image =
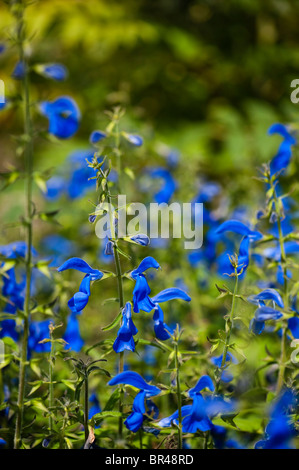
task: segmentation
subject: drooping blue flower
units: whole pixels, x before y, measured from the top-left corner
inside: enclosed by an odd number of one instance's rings
[[[40,109],[41,113],[47,117],[49,121],[49,126],[48,131],[55,136],[62,139],[67,139],[74,135],[78,131],[81,116],[80,111],[77,105],[73,99],[68,96],[62,96],[51,102],[49,101],[42,102],[40,105]]]
[[[88,417],[89,420],[96,414],[101,412],[101,408],[97,395],[94,393],[90,395],[89,400],[89,401],[91,405],[89,408],[89,412]]]
[[[64,178],[60,176],[53,176],[48,180],[46,184],[47,190],[45,197],[49,200],[54,201],[58,199],[65,192],[66,188],[66,182]]]
[[[270,162],[270,168],[271,176],[285,169],[289,164],[292,154],[292,145],[296,144],[296,139],[292,136],[286,126],[279,124],[275,124],[270,127],[268,132],[271,136],[273,134],[278,134],[283,137],[283,141],[280,145],[278,152]]]
[[[84,344],[84,342],[80,334],[79,322],[77,316],[77,314],[73,312],[72,311],[68,318],[67,326],[64,334],[63,337],[67,344],[66,343],[65,349],[71,349],[72,351],[79,352],[82,348]]]
[[[106,138],[106,133],[102,131],[98,130],[96,130],[91,133],[89,140],[91,144],[96,144],[101,141],[105,138]]]
[[[138,234],[130,237],[131,241],[132,241],[137,244],[143,246],[148,246],[150,244],[150,240],[148,236],[144,234]]]
[[[134,324],[132,320],[131,303],[127,302],[125,307],[122,312],[122,323],[120,329],[118,330],[117,337],[113,345],[113,350],[117,353],[123,352],[124,350],[128,350],[135,351],[135,345],[134,341],[133,336],[137,334],[138,331]]]
[[[100,280],[103,276],[103,273],[97,269],[92,268],[83,260],[79,258],[75,257],[71,258],[61,265],[57,270],[60,272],[70,269],[74,269],[86,274],[81,283],[78,291],[74,295],[68,302],[69,307],[73,313],[80,313],[84,309],[88,302],[90,295],[90,285],[92,281]]]
[[[121,384],[125,384],[137,388],[146,392],[146,397],[151,397],[160,394],[160,389],[153,385],[148,384],[142,377],[142,376],[137,373],[133,371],[125,371],[120,373],[109,381],[108,385],[112,386]]]
[[[299,339],[299,318],[297,317],[290,317],[288,321],[288,327],[290,330],[292,334],[295,339]]]
[[[164,321],[164,314],[159,304],[170,300],[177,299],[181,299],[187,301],[191,300],[190,296],[182,290],[178,288],[169,288],[162,291],[151,299],[155,306],[153,318],[154,322],[154,329],[157,339],[164,341],[170,338],[170,336],[174,334],[174,330],[167,325]]]
[[[51,322],[49,319],[44,321],[35,321],[31,322],[29,327],[28,350],[28,357],[30,357],[32,352],[41,353],[45,353],[50,352],[51,348],[51,343],[47,342],[40,344],[42,340],[50,338],[49,326]]]
[[[262,291],[258,294],[249,296],[247,299],[252,303],[259,305],[261,301],[264,301],[271,300],[277,304],[280,308],[284,308],[284,304],[282,299],[280,295],[275,289],[271,288],[267,288]]]
[[[68,72],[67,68],[62,64],[56,63],[52,64],[45,64],[36,66],[36,70],[42,75],[47,78],[57,81],[63,81],[67,78]]]
[[[237,272],[239,274],[239,278],[242,279],[244,276],[248,267],[250,259],[249,254],[250,242],[250,238],[246,235],[242,240],[240,244],[238,259],[238,263]],[[219,256],[217,261],[218,265],[218,270],[219,274],[224,275],[232,275],[235,271],[235,269],[230,261],[230,257],[233,253],[226,252]]]
[[[24,78],[25,74],[25,63],[21,61],[19,61],[15,66],[15,67],[12,73],[12,77],[17,80],[21,80]]]
[[[231,232],[239,234],[245,236],[249,237],[252,240],[260,240],[263,236],[260,232],[253,230],[249,228],[243,223],[238,220],[231,219],[231,220],[226,221],[219,226],[216,230],[216,234],[221,234],[227,232]]]
[[[143,273],[149,268],[153,268],[157,269],[160,267],[157,261],[152,257],[150,256],[143,259],[138,267],[131,272],[131,276],[135,281],[135,286],[133,292],[133,309],[136,314],[141,310],[148,312],[152,311],[155,307],[155,304],[151,300],[149,296],[151,290]]]
[[[168,169],[159,167],[160,168],[156,168],[150,169],[147,172],[151,178],[161,180],[162,184],[160,188],[154,195],[154,200],[159,204],[164,203],[168,204],[173,194],[177,188],[177,184],[173,177]]]
[[[295,397],[294,392],[290,389],[284,389],[270,412],[270,421],[265,431],[265,439],[257,442],[255,446],[256,449],[294,449],[292,441],[296,433],[294,426],[291,422],[289,415],[292,407],[295,402]]]
[[[284,304],[282,299],[280,295],[276,290],[271,288],[267,288],[260,292],[259,294],[250,296],[248,298],[249,301],[259,306],[255,313],[255,318],[251,319],[250,328],[254,334],[261,334],[265,327],[265,321],[272,320],[277,320],[283,316],[281,312],[275,309],[265,305],[265,301],[272,301],[275,307],[276,303],[280,308],[284,308]]]
[[[177,409],[173,414],[168,417],[162,419],[156,424],[159,426],[164,428],[171,427],[173,423],[174,424],[178,425],[179,412]],[[192,405],[186,405],[181,408],[182,416],[183,418],[191,413]]]
[[[138,147],[143,145],[143,140],[141,136],[134,134],[123,133],[123,134],[127,141],[128,141],[133,145]]]
[[[236,358],[229,352],[227,352],[225,363],[225,367],[222,373],[220,378],[222,382],[227,383],[231,382],[233,379],[233,375],[226,369],[232,364],[237,364],[238,362]],[[221,368],[223,358],[223,354],[219,356],[211,358],[211,361],[216,367]]]
[[[111,386],[121,384],[127,384],[139,389],[140,391],[136,396],[133,403],[133,407],[132,412],[126,420],[124,424],[125,424],[127,428],[133,432],[137,432],[143,424],[144,416],[142,415],[146,412],[145,403],[145,398],[151,397],[156,395],[160,393],[160,389],[158,387],[148,384],[140,375],[135,372],[126,371],[119,374],[107,384]]]
[[[195,433],[199,430],[205,432],[211,430],[213,425],[206,413],[205,406],[205,401],[201,394],[199,393],[193,395],[193,402],[190,414],[185,417],[182,422],[182,429],[183,433]]]

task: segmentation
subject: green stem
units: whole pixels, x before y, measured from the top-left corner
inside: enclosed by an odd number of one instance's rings
[[[226,364],[226,359],[229,348],[231,335],[232,334],[233,324],[234,312],[235,314],[236,299],[238,288],[238,276],[237,269],[235,266],[235,285],[233,294],[232,305],[229,317],[226,321],[226,335],[224,347],[223,352],[222,360],[219,372],[219,377],[216,383],[215,392],[216,395],[219,391],[221,376]]]
[[[25,210],[26,220],[26,236],[27,250],[25,262],[26,270],[26,283],[24,307],[24,321],[23,325],[24,329],[21,347],[21,353],[19,375],[19,386],[16,417],[16,423],[14,441],[14,446],[16,449],[21,447],[21,439],[24,407],[25,383],[27,360],[27,353],[30,318],[30,298],[32,251],[32,162],[33,148],[32,125],[30,107],[29,80],[28,71],[28,65],[25,59],[23,44],[23,35],[24,25],[23,16],[24,12],[23,9],[19,12],[18,21],[18,27],[17,27],[19,43],[20,59],[24,64],[25,71],[23,79],[24,126],[24,131],[26,138],[26,142],[24,151],[24,155],[26,163],[26,184],[25,188],[26,198]]]
[[[288,310],[288,291],[287,272],[287,268],[286,264],[287,260],[285,250],[283,233],[281,223],[281,219],[280,208],[278,199],[275,187],[271,179],[271,185],[273,189],[273,193],[275,208],[277,215],[277,222],[279,238],[279,242],[281,254],[281,259],[280,263],[283,271],[284,277],[284,299],[285,309]],[[278,376],[276,393],[279,394],[283,386],[286,366],[286,356],[287,334],[287,321],[283,320],[282,332],[281,341],[281,351],[279,363],[279,371]]]
[[[84,404],[84,424],[85,438],[85,442],[86,442],[89,436],[88,421],[90,420],[88,419],[89,413],[89,390],[88,379],[88,375],[86,372],[85,382],[84,387],[85,385]]]
[[[54,348],[55,346],[53,340],[53,326],[51,323],[49,329],[50,330],[50,334],[51,346],[49,358],[49,406],[50,410],[49,423],[49,427],[50,435],[52,435],[53,429],[53,419],[52,412],[54,404],[54,393],[53,376],[53,372]]]
[[[175,358],[176,378],[177,390],[178,412],[178,449],[182,449],[182,400],[181,393],[180,372],[180,364],[178,356],[178,340],[176,340],[175,343]]]

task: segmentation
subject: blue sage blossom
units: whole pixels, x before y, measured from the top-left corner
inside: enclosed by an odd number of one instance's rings
[[[227,383],[231,382],[233,379],[233,375],[228,369],[228,367],[232,364],[238,364],[238,362],[234,355],[229,352],[227,352],[225,361],[224,368],[221,374],[220,379],[222,382]],[[222,364],[223,358],[223,354],[219,356],[210,358],[213,365],[220,369]]]
[[[75,101],[71,97],[67,96],[62,96],[51,102],[47,101],[41,102],[39,108],[41,113],[49,119],[49,125],[48,132],[52,134],[58,138],[65,139],[72,137],[78,130],[81,117],[80,111]]]
[[[271,176],[282,172],[288,166],[292,156],[292,146],[296,144],[296,140],[289,131],[287,127],[279,123],[271,126],[268,132],[269,135],[278,134],[282,136],[283,140],[279,147],[277,154],[273,158],[270,163],[270,168]]]
[[[133,337],[137,334],[138,331],[133,322],[132,318],[131,303],[128,301],[122,311],[122,323],[120,329],[118,330],[117,337],[113,345],[113,348],[116,353],[124,352],[122,351],[127,350],[135,351],[135,345]]]
[[[15,79],[17,80],[21,80],[24,78],[25,74],[26,66],[25,62],[19,61],[18,61],[15,66],[11,76]]]
[[[67,326],[65,332],[63,336],[64,341],[66,342],[65,349],[71,349],[72,351],[79,352],[82,348],[84,344],[84,341],[81,336],[80,332],[79,321],[77,317],[78,316],[75,312],[71,312],[71,313],[68,317],[67,322]]]
[[[124,132],[122,132],[123,137],[129,142],[133,145],[137,147],[138,147],[142,146],[143,142],[143,140],[141,136],[135,134],[131,134]]]
[[[133,292],[133,309],[136,314],[141,310],[148,312],[152,311],[155,307],[155,304],[151,300],[149,296],[151,290],[145,277],[144,272],[150,268],[154,268],[156,269],[160,268],[159,263],[152,257],[150,256],[143,259],[137,268],[131,272],[131,277],[135,282],[135,286]]]
[[[122,384],[131,385],[131,386],[139,389],[140,391],[136,396],[133,403],[133,408],[132,412],[129,416],[124,423],[129,430],[133,432],[137,432],[141,427],[143,423],[144,419],[144,413],[146,412],[145,403],[145,399],[154,396],[158,395],[161,391],[158,387],[148,384],[138,373],[130,371],[122,372],[107,383],[111,386]]]
[[[278,399],[274,404],[270,412],[270,420],[265,431],[265,439],[258,441],[255,445],[255,449],[295,449],[292,442],[297,433],[294,426],[291,421],[290,414],[292,412],[292,408],[295,404],[296,400],[295,394],[291,389],[285,388],[280,395]]]
[[[80,313],[84,309],[88,302],[90,295],[90,285],[92,281],[101,280],[104,275],[100,270],[91,268],[84,260],[79,258],[75,257],[71,258],[61,265],[57,270],[60,272],[70,269],[74,269],[81,272],[86,274],[81,283],[78,291],[74,295],[68,302],[69,307],[73,313]]]
[[[37,65],[34,67],[37,73],[41,74],[42,75],[46,78],[51,79],[57,81],[63,81],[67,78],[68,74],[68,70],[67,69],[63,64],[58,63],[54,63],[52,64],[41,64]]]
[[[271,288],[267,288],[262,291],[258,294],[253,296],[249,296],[248,299],[251,303],[258,305],[258,308],[255,312],[255,317],[251,321],[250,328],[254,334],[261,334],[265,327],[265,321],[274,320],[280,319],[283,315],[280,311],[276,309],[265,304],[266,301],[273,301],[273,306],[278,305],[280,308],[284,308],[284,304],[282,299],[280,295],[276,290]]]
[[[106,138],[106,136],[107,136],[105,132],[98,130],[96,130],[92,132],[89,139],[90,143],[94,145]]]

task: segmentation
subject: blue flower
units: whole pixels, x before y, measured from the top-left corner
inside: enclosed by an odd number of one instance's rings
[[[67,77],[68,73],[67,69],[64,65],[57,63],[53,64],[51,64],[39,65],[35,67],[37,71],[45,77],[57,81],[64,81]]]
[[[78,129],[81,116],[79,109],[77,105],[73,99],[67,96],[62,96],[51,102],[47,101],[40,103],[40,109],[41,113],[47,117],[49,121],[49,127],[48,131],[55,136],[62,139],[66,139],[72,136],[76,133]]]
[[[133,134],[123,133],[123,135],[126,139],[128,141],[133,145],[138,147],[143,145],[143,138],[138,135]]]
[[[58,268],[58,272],[70,269],[75,269],[86,274],[82,281],[80,285],[79,292],[75,293],[73,297],[69,300],[68,305],[73,313],[80,313],[84,309],[88,302],[90,295],[90,285],[92,281],[99,280],[103,277],[103,273],[96,269],[91,268],[85,261],[79,258],[74,257],[69,259]]]
[[[105,132],[98,130],[96,130],[91,133],[89,140],[91,144],[96,144],[105,138],[106,138],[106,133],[103,133]]]
[[[46,184],[47,190],[45,197],[49,200],[55,201],[56,200],[62,195],[66,188],[66,182],[64,178],[60,176],[53,176],[48,180]]]
[[[136,335],[138,331],[135,326],[132,320],[131,303],[127,302],[125,307],[122,312],[122,323],[120,329],[118,330],[117,337],[113,345],[113,350],[117,353],[123,352],[124,350],[128,350],[135,351],[135,345],[134,341],[133,336]]]
[[[221,234],[228,231],[249,237],[252,240],[260,240],[263,236],[260,232],[252,230],[249,228],[243,223],[237,220],[232,219],[227,221],[226,221],[219,226],[216,230],[216,234]]]
[[[21,80],[24,78],[25,74],[25,63],[21,61],[19,61],[15,66],[15,67],[12,73],[12,77],[17,80]]]
[[[270,421],[265,432],[265,440],[262,440],[256,443],[255,448],[258,449],[293,449],[292,440],[296,433],[293,425],[288,415],[295,402],[295,397],[293,391],[289,389],[285,389],[280,396],[272,408],[270,415]]]
[[[90,395],[89,400],[89,401],[92,406],[90,406],[89,411],[88,418],[89,420],[96,414],[101,412],[101,409],[99,401],[96,394],[94,393]]]
[[[177,409],[173,414],[168,417],[164,418],[157,423],[158,426],[165,428],[170,427],[174,424],[178,425],[179,412]],[[191,413],[192,405],[186,405],[181,408],[182,416],[183,418]]]
[[[150,178],[161,180],[162,182],[161,188],[154,194],[154,200],[159,204],[164,203],[168,204],[171,198],[177,187],[177,183],[176,182],[171,174],[168,169],[162,168],[155,168],[148,170],[148,174],[152,177]]]
[[[277,304],[280,308],[284,308],[284,304],[282,299],[280,295],[276,290],[271,288],[267,288],[262,291],[258,294],[256,295],[252,295],[248,297],[248,300],[252,303],[259,305],[261,301],[271,300]]]
[[[187,301],[191,300],[190,296],[182,290],[178,288],[169,288],[162,291],[150,300],[155,304],[155,308],[153,317],[154,323],[154,330],[157,338],[163,341],[169,339],[171,335],[173,335],[174,330],[169,327],[164,321],[164,314],[159,304],[170,300],[177,299],[181,299]]]
[[[131,272],[131,276],[136,282],[133,292],[133,309],[136,314],[141,310],[148,312],[152,311],[155,307],[155,304],[151,300],[149,296],[151,291],[143,272],[150,268],[158,269],[160,267],[158,263],[154,258],[149,256],[143,259],[140,264],[136,269]]]
[[[230,383],[233,379],[233,375],[226,369],[228,368],[230,364],[237,364],[238,362],[236,358],[229,352],[228,352],[226,356],[225,364],[225,368],[222,372],[220,379],[225,383]],[[211,361],[216,367],[221,368],[223,358],[223,354],[219,356],[211,358]]]
[[[272,320],[278,320],[283,316],[281,312],[271,307],[265,305],[265,301],[271,300],[275,306],[276,303],[280,308],[284,308],[284,304],[282,299],[280,295],[276,290],[271,288],[267,288],[258,294],[253,296],[249,296],[248,299],[251,302],[259,306],[255,313],[255,318],[251,320],[250,327],[254,334],[261,334],[265,327],[265,321]]]
[[[132,237],[131,235],[130,240],[137,244],[141,245],[142,246],[148,246],[150,242],[150,240],[148,236],[144,234],[138,234],[133,236]]]
[[[195,433],[199,430],[203,432],[211,430],[213,425],[207,414],[206,409],[206,403],[200,392],[205,388],[207,388],[212,391],[214,391],[214,385],[209,376],[204,376],[200,378],[195,387],[189,390],[189,396],[193,399],[193,403],[190,412],[190,414],[185,417],[182,422],[182,431],[185,433]]]
[[[151,397],[156,395],[160,393],[160,389],[158,387],[148,384],[140,375],[135,372],[126,371],[119,374],[111,380],[108,384],[110,386],[122,384],[127,384],[139,389],[140,391],[136,396],[133,403],[133,410],[125,422],[126,427],[133,432],[137,432],[139,430],[143,423],[144,418],[143,415],[146,411],[145,406],[145,398]]]
[[[81,338],[79,326],[79,322],[76,313],[72,312],[69,316],[67,325],[63,338],[66,342],[67,343],[65,347],[65,349],[70,349],[76,352],[80,352],[84,343],[83,339]]]
[[[29,327],[28,350],[28,356],[30,357],[33,351],[37,353],[43,353],[50,352],[51,347],[51,343],[47,342],[40,344],[42,340],[50,338],[49,326],[51,322],[49,319],[44,321],[37,321],[31,322]]]
[[[286,126],[279,124],[275,124],[270,127],[268,132],[270,135],[274,134],[278,134],[283,137],[283,141],[280,145],[278,152],[275,156],[271,161],[270,166],[271,176],[285,169],[289,164],[292,155],[292,151],[291,147],[296,143],[296,139],[291,135]]]
[[[250,239],[247,235],[242,240],[240,244],[238,259],[238,263],[237,272],[239,274],[239,278],[243,278],[245,274],[249,264],[249,255]],[[234,273],[235,269],[230,261],[230,254],[227,252],[221,255],[218,259],[218,272],[222,275],[230,275]]]

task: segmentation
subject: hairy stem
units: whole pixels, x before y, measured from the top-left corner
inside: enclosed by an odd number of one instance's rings
[[[24,320],[23,325],[24,329],[22,338],[19,377],[19,386],[16,417],[16,423],[14,441],[14,448],[20,448],[21,444],[21,440],[24,406],[25,383],[27,360],[27,353],[30,318],[30,292],[32,269],[32,176],[32,168],[33,144],[32,125],[30,105],[28,66],[24,53],[24,46],[23,42],[24,32],[24,22],[23,17],[24,11],[22,7],[18,14],[18,18],[17,35],[18,39],[20,60],[24,65],[24,76],[22,81],[24,114],[24,131],[26,142],[25,144],[24,155],[26,166],[25,201],[25,213],[26,239],[27,249],[25,262],[26,270],[26,282],[24,308]]]
[[[84,388],[85,393],[84,396],[84,424],[85,438],[85,442],[86,442],[89,436],[88,422],[89,418],[89,389],[88,378],[88,374],[86,373]]]
[[[217,394],[219,390],[220,384],[221,376],[226,364],[226,359],[229,348],[231,335],[232,334],[233,324],[234,312],[235,314],[236,299],[238,288],[238,276],[237,269],[235,266],[235,285],[233,294],[232,305],[229,317],[226,321],[226,335],[224,347],[223,352],[222,360],[219,372],[219,377],[217,380],[215,390],[215,394]]]
[[[175,341],[175,358],[176,380],[177,390],[178,412],[178,422],[179,420],[178,427],[178,449],[182,449],[182,400],[181,393],[180,372],[180,364],[178,354],[178,341]]]
[[[281,256],[280,264],[283,271],[284,279],[284,302],[286,310],[288,309],[288,292],[287,269],[286,264],[287,260],[285,250],[283,233],[281,223],[281,216],[279,202],[274,184],[271,179],[271,186],[273,189],[273,194],[275,206],[275,209],[277,213],[277,222],[279,238],[279,241]],[[279,370],[277,384],[276,393],[279,394],[283,386],[286,366],[286,354],[287,332],[287,324],[286,320],[283,320],[282,332],[281,341],[281,352],[279,362]]]

